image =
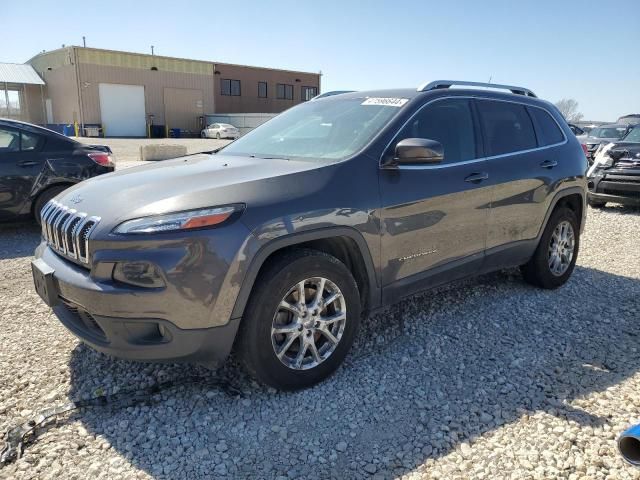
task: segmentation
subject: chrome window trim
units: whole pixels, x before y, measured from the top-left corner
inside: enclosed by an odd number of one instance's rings
[[[450,99],[465,99],[493,101],[518,104],[527,107],[538,108],[549,114],[561,131],[564,139],[562,142],[526,150],[520,150],[513,152],[491,156],[480,157],[478,158],[449,163],[431,165],[427,164],[423,165],[400,165],[393,169],[408,170],[438,169],[448,167],[475,163],[543,150],[564,145],[569,141],[564,131],[556,119],[546,108],[535,105],[531,105],[525,102],[513,100],[490,98],[478,95],[449,95],[433,99],[424,104],[408,119],[403,123],[385,147],[379,161],[381,167],[385,154],[394,142],[401,131],[426,107],[438,101]],[[535,126],[531,120],[532,125],[535,133]],[[480,132],[480,133],[484,141],[484,135]]]

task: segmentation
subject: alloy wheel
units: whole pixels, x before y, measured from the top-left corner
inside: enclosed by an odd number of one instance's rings
[[[572,261],[575,249],[575,236],[573,228],[570,222],[565,220],[559,223],[554,230],[549,243],[548,252],[548,265],[552,274],[556,276],[562,276],[568,269]]]
[[[344,333],[346,321],[346,303],[342,293],[336,284],[323,277],[313,277],[304,280],[291,287],[279,304],[272,321],[271,338],[274,352],[282,364],[294,370],[307,370],[315,367],[329,358],[335,351]]]

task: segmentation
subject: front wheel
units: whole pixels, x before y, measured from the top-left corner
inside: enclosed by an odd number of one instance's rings
[[[239,341],[238,352],[244,365],[250,374],[260,381],[275,388],[286,390],[306,388],[321,381],[333,373],[340,365],[350,349],[359,326],[361,309],[358,287],[352,275],[345,265],[333,256],[315,250],[301,249],[278,256],[257,279],[243,318]]]
[[[564,284],[571,275],[574,269],[579,249],[580,232],[577,219],[573,211],[566,207],[560,207],[552,213],[535,252],[529,262],[521,267],[525,281],[541,288],[554,289]]]
[[[216,133],[216,139],[219,140],[221,139],[220,133]]]

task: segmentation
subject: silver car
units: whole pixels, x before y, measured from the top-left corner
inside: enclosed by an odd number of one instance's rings
[[[597,127],[591,130],[586,138],[579,140],[586,145],[590,164],[595,157],[595,153],[600,145],[618,141],[627,134],[631,127],[630,125],[620,124],[606,124]]]
[[[231,139],[235,139],[239,138],[240,134],[239,130],[232,125],[223,123],[215,123],[208,126],[201,131],[201,138]]]

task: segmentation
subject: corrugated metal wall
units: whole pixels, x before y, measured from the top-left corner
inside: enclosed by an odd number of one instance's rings
[[[214,109],[213,86],[213,76],[197,74],[147,70],[90,64],[80,64],[79,70],[82,88],[81,94],[83,102],[85,123],[101,123],[98,83],[115,83],[131,85],[141,85],[145,87],[145,101],[146,115],[154,115],[154,124],[165,125],[165,88],[177,88],[201,91],[203,105],[199,110],[194,107],[191,111],[194,118],[198,115],[202,115],[202,109],[209,111]]]

